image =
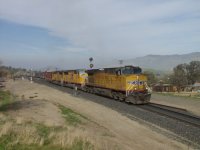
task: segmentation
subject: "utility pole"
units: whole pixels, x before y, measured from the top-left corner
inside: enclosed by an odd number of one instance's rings
[[[118,60],[121,67],[123,64],[124,60],[120,59],[121,60]]]
[[[31,70],[30,77],[31,75],[30,79],[30,83],[32,83],[32,67]]]

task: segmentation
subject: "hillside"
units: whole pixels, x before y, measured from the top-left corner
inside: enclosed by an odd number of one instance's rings
[[[188,63],[195,60],[198,61],[196,60],[200,61],[200,52],[194,52],[192,53],[180,55],[149,55],[142,57],[138,57],[133,59],[129,59],[124,61],[125,64],[130,64],[139,66],[143,68],[148,68],[158,70],[167,71],[171,71],[176,65],[184,63]]]

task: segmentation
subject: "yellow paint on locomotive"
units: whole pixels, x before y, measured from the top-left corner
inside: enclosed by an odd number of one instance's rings
[[[56,72],[52,72],[52,81],[56,81],[57,77],[57,73]]]
[[[61,72],[52,72],[52,81],[54,81],[61,82],[63,79],[63,73]]]
[[[136,75],[138,74],[135,74],[131,75],[127,75],[126,78],[126,91],[142,91],[146,90],[147,86],[146,88],[147,84],[147,76],[146,76],[142,74]]]
[[[147,78],[146,76],[141,74],[121,75],[112,74],[101,72],[97,73],[93,74],[95,75],[89,76],[88,81],[90,81],[86,84],[93,86],[99,87],[116,90],[117,91],[141,91],[146,90],[145,83],[146,81],[147,83]]]
[[[68,83],[77,84],[84,85],[87,77],[88,76],[87,73],[79,73],[74,71],[70,71],[66,73],[64,73],[63,81],[66,83]]]
[[[63,72],[63,82],[66,82],[67,80],[67,72]]]

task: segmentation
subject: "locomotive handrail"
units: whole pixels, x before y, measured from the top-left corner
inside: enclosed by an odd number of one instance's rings
[[[152,89],[148,86],[147,82],[144,82],[145,86],[150,94],[151,92],[152,94]]]
[[[126,96],[130,95],[129,94],[130,88],[131,90],[134,86],[131,84],[129,84],[128,89],[126,91]]]

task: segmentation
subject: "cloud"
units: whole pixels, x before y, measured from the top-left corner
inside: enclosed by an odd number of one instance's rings
[[[195,34],[200,32],[200,1],[194,0],[150,0],[144,0],[138,1],[132,0],[97,0],[93,1],[89,0],[78,0],[74,1],[70,0],[8,0],[0,0],[0,18],[22,24],[40,27],[48,30],[50,35],[61,37],[70,41],[71,47],[62,48],[66,53],[74,51],[73,52],[82,54],[85,52],[95,57],[109,59],[133,57],[139,56],[151,53],[160,54],[167,54],[177,52],[187,51],[184,47],[196,50],[199,45],[199,35]]]

